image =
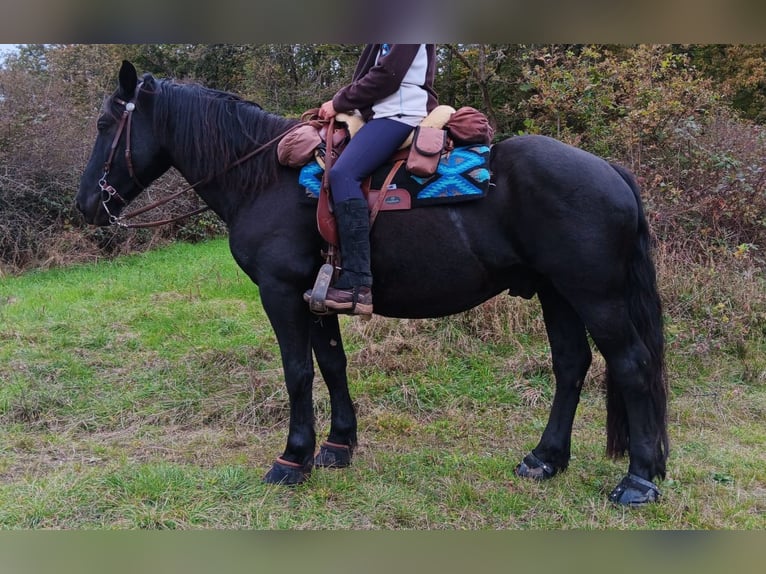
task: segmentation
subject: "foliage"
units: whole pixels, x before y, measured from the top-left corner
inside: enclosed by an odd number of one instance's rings
[[[554,46],[527,53],[523,88],[531,94],[522,104],[521,111],[529,118],[528,126],[532,131],[548,134],[606,157],[631,158],[634,165],[641,163],[646,152],[664,144],[683,121],[706,114],[716,105],[716,96],[709,81],[699,79],[693,72],[684,56],[675,54],[662,46],[638,46],[628,51],[607,46],[585,46],[577,47]]]
[[[471,106],[486,112],[498,139],[506,137],[522,127],[522,122],[514,110],[524,95],[517,85],[526,48],[522,45],[506,44],[489,45],[477,44],[447,44],[440,47],[440,72],[437,78],[436,87],[440,100],[457,108],[463,106]]]
[[[104,96],[114,89],[115,73],[122,58],[131,53],[131,47],[84,45],[24,46],[16,56],[11,56],[0,73],[0,217],[0,271],[57,265],[75,261],[82,261],[148,247],[173,236],[179,227],[129,234],[119,230],[95,230],[84,227],[73,205],[73,198],[95,134],[95,124]],[[159,185],[178,186],[181,182],[171,176]],[[177,205],[176,210],[183,212],[184,205]],[[218,224],[215,233],[223,230]]]
[[[70,49],[53,50],[40,46],[29,46],[7,64],[0,80],[1,99],[0,104],[0,238],[0,261],[18,267],[36,265],[56,255],[49,247],[54,244],[63,245],[58,239],[72,230],[73,213],[71,194],[66,192],[73,189],[85,153],[78,144],[83,140],[82,123],[93,119],[92,106],[101,99],[96,90],[84,90],[82,80],[86,74],[79,74],[76,66],[71,66]],[[86,110],[73,103],[87,101],[91,109]]]
[[[691,46],[675,46],[675,50],[688,54],[694,64],[705,74],[718,82],[721,90],[731,102],[734,108],[742,113],[743,117],[754,120],[761,124],[766,123],[766,45],[693,45]]]
[[[689,55],[675,50],[670,46],[642,46],[632,48],[601,46],[551,46],[530,52],[527,56],[522,88],[531,95],[518,106],[525,119],[525,132],[548,134],[628,166],[639,176],[655,231],[665,240],[681,243],[697,240],[700,254],[708,249],[711,240],[733,251],[740,245],[766,246],[766,172],[762,161],[766,154],[766,133],[763,126],[739,118],[724,101],[725,91],[695,68]]]

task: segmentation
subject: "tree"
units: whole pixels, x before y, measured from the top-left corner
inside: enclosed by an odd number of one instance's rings
[[[472,106],[485,112],[499,137],[510,134],[521,127],[521,121],[514,112],[517,105],[523,96],[519,88],[519,77],[521,72],[522,56],[526,48],[520,45],[447,44],[439,46],[439,72],[437,78],[436,87],[441,102],[457,107]]]

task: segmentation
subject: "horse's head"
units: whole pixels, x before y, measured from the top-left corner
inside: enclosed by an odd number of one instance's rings
[[[135,67],[129,62],[123,61],[119,76],[119,86],[113,95],[106,100],[97,124],[98,132],[91,156],[81,178],[80,187],[75,199],[77,208],[82,212],[87,222],[96,225],[106,225],[115,222],[121,210],[135,198],[141,191],[170,167],[170,160],[157,137],[153,125],[152,104],[158,83],[148,74],[139,82]]]

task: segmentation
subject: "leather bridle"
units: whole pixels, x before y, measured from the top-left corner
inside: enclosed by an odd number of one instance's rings
[[[117,130],[112,141],[110,152],[104,164],[103,173],[98,183],[101,193],[101,204],[108,216],[110,224],[125,228],[140,228],[155,227],[175,222],[208,211],[209,207],[205,206],[172,218],[150,222],[134,223],[128,223],[128,220],[166,204],[194,189],[199,185],[207,183],[219,175],[244,162],[273,145],[286,135],[307,122],[302,121],[292,126],[274,138],[226,166],[221,172],[214,174],[186,187],[182,190],[131,212],[120,215],[113,214],[109,209],[108,205],[110,201],[117,200],[124,206],[129,204],[107,180],[123,131],[125,135],[125,150],[124,154],[129,173],[133,181],[143,192],[146,188],[136,176],[132,160],[131,139],[132,114],[136,107],[136,101],[144,82],[140,82],[137,86],[133,97],[129,102],[113,96],[113,101],[124,107]]]
[[[108,215],[111,224],[120,224],[120,217],[111,213],[108,207],[109,200],[115,199],[124,205],[128,203],[107,180],[123,131],[126,135],[126,144],[124,154],[129,173],[135,184],[143,191],[146,187],[140,182],[135,173],[132,160],[131,138],[132,113],[136,108],[136,100],[143,83],[142,81],[136,88],[135,94],[132,100],[126,101],[114,96],[113,101],[123,106],[124,110],[120,119],[117,130],[112,141],[109,154],[103,168],[103,173],[98,183],[102,194],[102,205]]]

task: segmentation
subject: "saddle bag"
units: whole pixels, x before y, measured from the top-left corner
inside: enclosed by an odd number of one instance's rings
[[[428,177],[432,175],[436,172],[442,152],[445,148],[447,140],[447,134],[445,130],[437,128],[419,126],[415,128],[412,145],[408,154],[406,165],[407,170],[417,176],[422,177]]]
[[[494,135],[494,131],[490,124],[488,119],[485,114],[474,108],[469,106],[464,106],[455,111],[445,125],[445,127],[456,146],[466,146],[474,144],[490,144]]]
[[[283,165],[296,168],[301,167],[309,163],[314,157],[315,150],[323,143],[323,141],[317,126],[308,123],[299,126],[290,132],[280,140],[277,146],[277,155],[279,163]]]
[[[297,126],[280,139],[277,146],[277,157],[280,164],[290,167],[297,168],[303,167],[316,157],[323,165],[326,152],[328,138],[331,138],[331,145],[333,160],[337,158],[345,147],[353,134],[361,127],[359,118],[348,114],[339,114],[333,124],[332,134],[327,123],[319,119],[318,108],[313,108],[303,113],[301,117],[302,124]]]

